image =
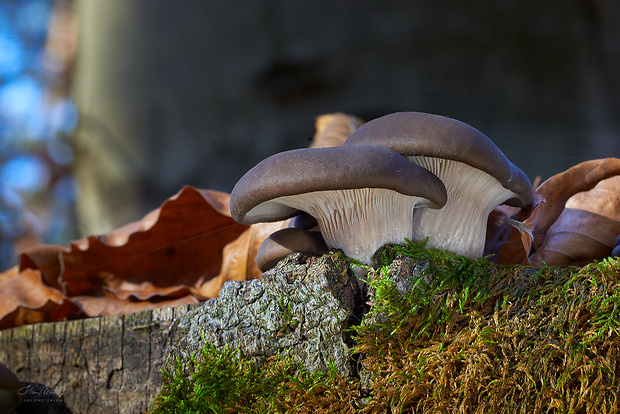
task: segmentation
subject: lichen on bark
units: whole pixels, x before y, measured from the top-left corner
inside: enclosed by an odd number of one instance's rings
[[[261,279],[246,281],[233,281],[225,283],[218,298],[211,299],[182,317],[176,324],[183,334],[181,341],[168,352],[166,365],[169,370],[178,357],[185,359],[196,353],[207,343],[222,349],[226,346],[240,351],[242,357],[252,359],[259,367],[267,357],[289,353],[309,371],[324,370],[332,363],[343,376],[350,376],[354,369],[350,357],[350,348],[353,344],[349,333],[345,331],[352,319],[359,318],[360,294],[357,282],[343,256],[336,251],[318,258],[295,254],[291,255],[275,268],[263,274]]]

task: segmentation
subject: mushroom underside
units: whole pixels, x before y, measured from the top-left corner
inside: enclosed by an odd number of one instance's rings
[[[413,228],[413,241],[423,241],[428,237],[428,247],[451,251],[472,258],[481,257],[483,253],[488,215],[494,208],[508,200],[518,196],[513,192],[503,187],[497,179],[485,172],[461,162],[441,158],[420,156],[406,156],[409,160],[429,170],[439,177],[445,185],[448,196],[445,206],[440,209],[421,209],[415,213]]]
[[[292,196],[284,196],[276,198],[265,204],[278,204],[305,211],[317,219],[321,233],[328,247],[342,249],[345,254],[365,264],[372,265],[372,257],[378,248],[388,243],[402,243],[405,239],[413,236],[413,222],[414,210],[419,210],[421,206],[432,205],[429,201],[421,197],[404,195],[396,191],[382,188],[363,188],[359,189],[332,190],[311,192]],[[260,208],[272,208],[267,205]]]

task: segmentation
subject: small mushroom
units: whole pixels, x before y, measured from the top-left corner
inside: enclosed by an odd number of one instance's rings
[[[290,219],[288,226],[290,228],[298,228],[306,230],[310,230],[317,229],[318,231],[318,223],[316,219],[312,216],[305,212],[301,212],[301,213],[297,215]]]
[[[422,206],[438,208],[444,205],[446,198],[445,188],[439,179],[427,170],[411,163],[395,152],[377,146],[348,146],[338,147],[297,149],[276,154],[262,161],[245,174],[236,184],[231,194],[230,204],[231,214],[236,221],[248,225],[263,221],[277,221],[292,217],[304,211],[316,218],[322,235],[328,247],[342,249],[347,255],[367,264],[372,264],[372,254],[385,243],[401,243],[412,236],[414,208]]]
[[[431,171],[443,181],[448,194],[447,204],[440,210],[424,209],[417,213],[414,222],[414,240],[419,241],[429,238],[428,246],[452,251],[472,258],[481,257],[483,253],[488,214],[497,206],[504,203],[523,208],[532,202],[533,194],[530,182],[525,174],[508,160],[498,147],[487,137],[476,129],[460,121],[437,115],[415,112],[400,112],[381,117],[364,124],[349,137],[344,145],[376,145],[396,151],[414,163]]]
[[[19,391],[22,387],[21,383],[12,371],[10,370],[4,365],[0,363],[0,414],[5,414],[12,413],[15,408],[22,402],[23,398]]]
[[[273,233],[266,238],[258,249],[256,261],[258,267],[261,272],[265,272],[275,267],[278,262],[290,254],[296,252],[307,254],[322,255],[329,251],[319,231],[309,231],[299,228],[286,228]]]
[[[613,248],[611,256],[614,257],[620,257],[620,235],[618,235],[615,241],[615,247]]]

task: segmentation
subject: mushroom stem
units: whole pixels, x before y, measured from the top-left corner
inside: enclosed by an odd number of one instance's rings
[[[372,265],[372,258],[375,252],[382,246],[389,243],[401,243],[407,238],[411,238],[413,233],[412,226],[412,217],[415,207],[429,204],[428,200],[421,197],[409,196],[404,196],[393,190],[361,188],[359,189],[319,191],[300,195],[279,197],[275,201],[293,208],[304,210],[316,218],[322,234],[328,247],[342,249],[346,255],[354,258],[367,265]]]
[[[408,156],[407,158],[437,175],[445,184],[448,197],[445,206],[439,210],[423,209],[418,210],[414,217],[414,228],[413,241],[420,241],[429,238],[427,246],[451,251],[472,258],[477,258],[483,255],[488,215],[493,209],[507,200],[517,195],[505,188],[492,176],[476,168],[471,167],[464,163],[440,158],[420,156]]]

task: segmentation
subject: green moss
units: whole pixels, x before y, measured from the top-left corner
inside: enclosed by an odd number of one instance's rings
[[[216,413],[233,412],[238,413],[312,412],[316,409],[338,407],[346,408],[353,400],[351,390],[346,380],[339,376],[334,366],[326,373],[317,371],[313,373],[309,373],[289,356],[275,357],[270,358],[258,369],[251,360],[240,357],[238,352],[228,349],[222,350],[208,344],[201,351],[200,355],[191,357],[189,366],[184,366],[178,359],[175,373],[162,371],[164,378],[163,389],[154,401],[151,413]],[[189,368],[190,376],[185,375]]]
[[[375,287],[374,306],[367,318],[379,312],[384,316],[384,330],[365,323],[356,328],[359,342],[356,351],[367,356],[362,362],[371,377],[369,393],[374,396],[365,409],[380,410],[390,406],[393,411],[440,412],[514,412],[521,413],[544,412],[568,413],[589,412],[617,412],[619,408],[620,369],[620,263],[610,259],[579,268],[531,268],[520,266],[497,266],[481,259],[471,260],[444,252],[423,250],[423,246],[409,243],[405,246],[388,247],[381,257],[386,259],[378,270],[379,277],[369,282]],[[423,261],[430,260],[427,268],[418,279],[418,287],[402,296],[388,276],[388,264],[396,257],[409,257]]]
[[[378,268],[369,273],[372,306],[360,325],[352,327],[358,344],[353,351],[360,358],[361,378],[342,379],[336,372],[310,374],[290,358],[274,356],[259,368],[232,351],[207,347],[191,363],[191,374],[187,379],[183,374],[185,367],[177,365],[177,372],[165,374],[163,390],[154,403],[154,412],[406,412],[605,413],[620,412],[620,261],[608,259],[582,267],[549,267],[499,266],[482,259],[474,260],[408,242],[403,246],[387,246],[380,251]],[[417,276],[406,293],[400,292],[390,266],[393,260],[410,260],[427,264],[425,270]]]

